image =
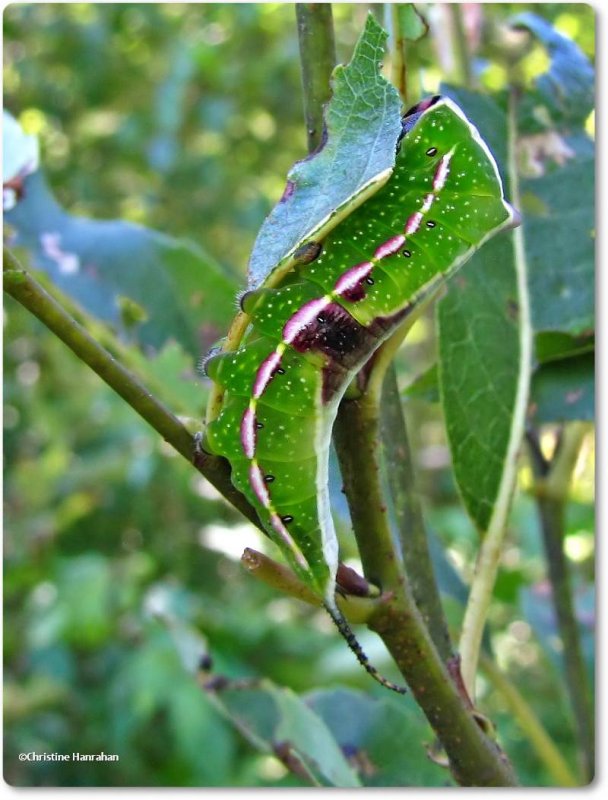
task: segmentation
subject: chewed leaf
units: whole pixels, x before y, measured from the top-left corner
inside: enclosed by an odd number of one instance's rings
[[[293,254],[306,240],[320,238],[356,207],[377,190],[389,176],[394,164],[396,143],[401,130],[399,97],[396,91],[380,74],[380,64],[387,35],[370,14],[349,66],[337,66],[333,78],[334,94],[326,109],[325,115],[327,135],[324,145],[318,153],[294,165],[288,176],[287,187],[281,200],[263,224],[256,240],[249,264],[249,287],[254,288],[267,281],[269,275],[276,270],[278,277],[291,267]]]

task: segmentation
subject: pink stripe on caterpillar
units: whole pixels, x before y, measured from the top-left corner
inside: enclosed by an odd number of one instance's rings
[[[438,191],[444,187],[449,171],[449,166],[453,153],[453,149],[440,159],[433,180],[433,190]]]
[[[339,277],[334,287],[334,291],[337,295],[341,295],[353,289],[370,274],[373,269],[372,262],[367,261],[350,268]]]
[[[399,234],[389,239],[378,247],[375,251],[374,258],[381,259],[394,254],[398,252],[400,248],[405,242],[405,237],[403,234]]]
[[[307,571],[310,571],[310,566],[293,539],[287,530],[278,514],[272,512],[270,519],[272,525],[274,529],[284,541],[293,553],[296,559],[302,568]]]
[[[314,299],[306,303],[288,319],[283,328],[282,335],[283,342],[286,344],[291,344],[305,327],[316,320],[316,317],[332,302],[330,297],[323,296],[323,297]]]
[[[422,206],[420,212],[424,214],[429,211],[436,196],[432,193],[428,193],[425,198]]]
[[[255,400],[260,397],[266,389],[281,361],[282,354],[275,350],[263,361],[258,369],[254,380],[253,389],[253,396]]]
[[[256,436],[255,423],[256,421],[255,414],[251,407],[249,406],[244,413],[241,421],[240,434],[242,447],[246,457],[251,459],[255,456]]]
[[[266,485],[264,481],[264,477],[260,468],[256,463],[251,463],[249,473],[249,477],[250,483],[260,503],[266,508],[270,508],[270,497]]]
[[[423,218],[423,214],[420,212],[416,212],[408,218],[404,229],[406,235],[411,235],[417,231]]]

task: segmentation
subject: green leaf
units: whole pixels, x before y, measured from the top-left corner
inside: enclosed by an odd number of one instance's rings
[[[164,757],[182,773],[191,776],[192,785],[225,785],[231,772],[233,744],[230,729],[209,699],[200,689],[192,677],[206,647],[196,629],[170,610],[170,606],[179,602],[171,588],[166,591],[157,585],[154,600],[151,593],[148,597],[149,606],[163,626],[154,621],[146,626],[139,645],[130,658],[124,659],[115,675],[111,696],[113,705],[111,734],[115,745],[122,752],[129,748],[129,740],[137,738],[140,742],[140,729],[148,733],[161,720],[165,720],[171,737],[164,744]]]
[[[60,632],[65,640],[78,643],[79,647],[90,648],[99,647],[111,633],[113,604],[112,583],[114,579],[108,559],[97,553],[91,552],[67,559],[62,559],[58,566],[57,585],[60,587],[56,599],[36,620],[34,643],[39,646],[49,644],[56,634]]]
[[[348,689],[337,689],[315,692],[307,697],[307,702],[324,721],[360,776],[365,786],[374,787],[407,786],[444,786],[450,783],[448,773],[427,758],[420,743],[429,739],[430,732],[428,726],[411,701],[401,699],[397,702],[391,698],[376,698]]]
[[[484,534],[464,618],[459,646],[464,684],[472,689],[488,606],[496,579],[498,561],[516,476],[516,461],[528,410],[533,327],[571,334],[588,333],[592,309],[589,290],[593,285],[589,242],[591,238],[593,187],[589,163],[593,147],[582,129],[572,129],[584,119],[580,108],[588,109],[588,98],[581,98],[578,115],[559,114],[556,98],[551,114],[544,114],[544,132],[522,139],[521,132],[531,116],[526,114],[540,99],[549,104],[547,83],[540,83],[541,88],[532,99],[526,93],[511,96],[508,109],[501,114],[501,105],[496,101],[492,128],[486,127],[488,116],[480,113],[492,100],[479,101],[471,94],[450,90],[497,154],[506,152],[514,204],[523,212],[523,226],[508,240],[505,236],[490,243],[467,266],[438,308],[440,385],[455,477],[469,515]],[[519,183],[517,155],[529,177]],[[568,84],[568,92],[575,91],[576,82]],[[547,129],[554,122],[565,129]],[[581,92],[586,93],[588,84],[581,82]],[[575,174],[580,184],[574,186]],[[581,291],[581,298],[571,296]]]
[[[571,420],[586,420],[590,421],[594,419],[594,393],[595,389],[594,372],[594,354],[585,354],[578,357],[549,362],[540,366],[533,375],[531,390],[531,420],[537,424],[560,422]]]
[[[321,718],[290,690],[279,687],[264,679],[253,686],[237,688],[226,688],[209,692],[209,696],[220,710],[255,747],[264,752],[276,754],[286,754],[300,762],[301,771],[309,774],[310,782],[344,788],[354,788],[361,785],[356,773],[348,763],[335,739]]]
[[[481,531],[487,531],[502,484],[506,456],[510,439],[519,379],[519,362],[520,358],[518,300],[512,245],[508,236],[502,236],[488,243],[466,266],[438,307],[440,388],[455,477],[468,512]]]
[[[491,241],[468,263],[438,307],[440,388],[455,478],[467,511],[483,536],[462,626],[459,648],[463,681],[469,691],[473,692],[479,654],[486,619],[498,569],[499,558],[515,483],[517,456],[524,431],[532,353],[532,339],[524,246],[521,230],[516,229],[510,236],[504,235]],[[474,96],[466,98],[465,113],[476,122]],[[514,129],[513,110],[500,129],[505,137]],[[508,158],[509,174],[514,169],[513,158]],[[482,136],[486,133],[482,124],[480,130]]]
[[[276,270],[278,276],[288,270],[293,263],[292,254],[305,239],[320,239],[354,208],[377,190],[388,177],[394,165],[396,141],[401,130],[400,117],[400,102],[397,92],[382,76],[379,71],[387,35],[370,13],[349,65],[336,67],[333,77],[333,94],[325,113],[327,136],[325,143],[318,153],[295,164],[288,175],[287,187],[281,200],[264,222],[254,245],[249,264],[249,287],[254,288],[265,282],[269,274]]]
[[[439,341],[439,383],[455,478],[467,511],[481,532],[488,530],[503,483],[505,463],[512,436],[512,428],[520,376],[520,359],[519,302],[512,238],[504,234],[489,242],[468,263],[452,284],[447,295],[437,306]],[[501,106],[490,98],[445,86],[446,93],[457,101],[490,145],[504,174],[505,162],[499,160],[507,155],[507,119]]]

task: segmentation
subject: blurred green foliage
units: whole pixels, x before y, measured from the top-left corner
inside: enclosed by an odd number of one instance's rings
[[[7,10],[4,21],[7,64],[5,75],[5,105],[40,132],[46,169],[62,204],[74,213],[131,219],[177,236],[187,236],[206,246],[221,261],[242,272],[260,223],[280,193],[288,167],[305,153],[298,51],[293,8],[290,4],[72,4],[62,10],[51,4],[15,6]],[[367,10],[348,7],[336,9],[339,55],[347,59]]]
[[[165,619],[176,619],[202,633],[217,671],[234,677],[265,676],[302,694],[344,683],[381,698],[321,614],[277,596],[245,575],[238,562],[239,546],[265,547],[258,534],[209,489],[187,464],[169,452],[137,416],[19,306],[6,301],[5,402],[5,780],[19,786],[301,786],[273,756],[258,753],[232,728],[184,669]],[[224,265],[242,275],[258,227],[280,194],[288,167],[306,151],[293,6],[289,4],[128,4],[15,4],[4,11],[5,103],[27,128],[40,136],[44,168],[58,198],[72,213],[129,219],[199,243]],[[545,569],[533,503],[524,494],[518,498],[490,622],[500,665],[530,703],[571,765],[575,762],[573,730],[551,612],[541,604],[546,597]],[[431,527],[438,532],[452,570],[469,579],[478,539],[457,497],[448,463],[444,432],[438,407],[414,398],[408,402],[408,416],[418,452],[419,481]],[[592,444],[587,443],[568,512],[566,550],[570,558],[590,669],[592,661]],[[552,783],[499,694],[482,681],[481,707],[494,721],[524,786]],[[403,745],[413,766],[398,783],[440,785],[450,780],[438,767],[421,768],[422,742],[433,738],[421,714],[407,699],[412,739]],[[575,4],[544,4],[533,8],[573,37],[587,54],[593,53],[593,9]],[[365,16],[366,6],[334,5],[339,60],[347,59]],[[414,334],[400,366],[402,377],[417,375],[430,361],[434,346],[431,328],[424,320]],[[118,753],[118,763],[20,762],[19,752]],[[490,35],[480,43],[482,83],[500,81],[500,55]],[[533,4],[484,5],[485,21],[495,24]],[[446,579],[446,606],[455,628],[461,621],[462,607]],[[438,70],[432,41],[420,47],[420,66]],[[362,643],[381,668],[383,655],[374,636],[362,634]],[[165,354],[168,374],[176,374],[184,354],[177,350]],[[311,705],[331,707],[332,697],[315,696]],[[530,485],[528,472],[522,467],[522,486]]]

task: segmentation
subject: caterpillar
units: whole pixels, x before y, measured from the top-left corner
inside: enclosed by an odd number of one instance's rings
[[[404,691],[382,678],[366,659],[337,606],[335,601],[338,542],[331,514],[328,487],[328,461],[332,428],[341,399],[352,379],[383,342],[491,236],[516,223],[517,214],[505,199],[496,161],[476,129],[452,100],[438,96],[423,101],[404,115],[394,170],[386,184],[342,221],[321,242],[302,242],[303,259],[274,287],[260,287],[243,295],[240,305],[250,320],[237,349],[213,355],[206,364],[206,373],[222,390],[221,408],[207,423],[204,448],[229,460],[232,482],[256,508],[262,523],[298,576],[316,593],[365,668],[380,682],[398,691]]]

